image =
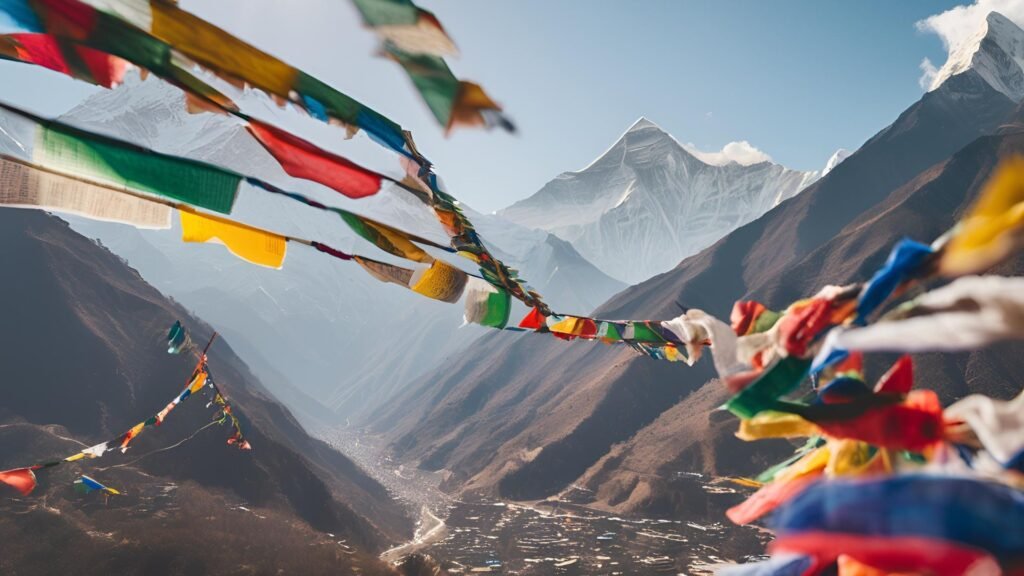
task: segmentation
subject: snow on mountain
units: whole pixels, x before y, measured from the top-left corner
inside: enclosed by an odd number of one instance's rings
[[[938,71],[932,81],[930,91],[939,87],[951,77],[971,70],[976,73],[995,89],[1015,101],[1020,101],[1024,96],[1024,31],[1009,19],[997,12],[990,12],[985,19],[985,24],[967,41],[953,47],[946,62]]]
[[[98,240],[130,263],[149,282],[184,305],[229,336],[238,353],[298,413],[310,400],[293,398],[296,389],[344,417],[356,416],[385,402],[403,386],[490,330],[474,325],[461,327],[463,307],[434,301],[395,286],[383,285],[352,263],[336,260],[299,245],[290,245],[283,270],[271,270],[242,262],[218,245],[182,244],[177,221],[172,231],[153,232],[68,217],[75,229]],[[91,97],[64,117],[69,123],[116,136],[162,151],[196,158],[259,177],[333,205],[340,206],[444,243],[447,239],[430,211],[410,195],[389,190],[355,202],[314,183],[289,178],[237,121],[224,116],[186,113],[183,95],[160,80],[130,77],[124,86]],[[551,287],[550,305],[568,312],[587,312],[625,286],[599,272],[570,247],[553,247],[548,235],[489,217],[480,226],[495,251],[544,294]],[[296,236],[324,241],[337,248],[387,260],[394,259],[352,234],[336,216],[243,186],[231,218]],[[263,106],[262,116],[280,115],[273,121],[295,128],[256,93],[245,94],[247,110]],[[565,290],[569,275],[590,278]],[[338,150],[345,153],[359,142],[344,142]]]
[[[854,153],[844,148],[839,148],[828,160],[825,167],[821,173],[821,177],[823,177],[829,173],[838,165]]]
[[[548,231],[571,244],[588,260],[613,277],[633,284],[670,269],[683,259],[700,251],[741,225],[751,221],[816,180],[819,173],[795,171],[767,161],[756,161],[756,149],[735,150],[734,158],[752,158],[743,163],[727,158],[729,150],[703,160],[647,119],[641,118],[608,150],[583,170],[561,174],[532,196],[498,212],[501,217],[524,226]]]

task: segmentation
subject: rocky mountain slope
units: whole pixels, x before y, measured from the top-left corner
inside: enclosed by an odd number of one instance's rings
[[[159,427],[137,438],[125,456],[113,451],[101,459],[39,471],[39,489],[28,498],[14,498],[5,490],[0,513],[0,530],[4,544],[0,572],[31,575],[34,566],[80,573],[271,573],[278,568],[294,573],[333,573],[343,565],[375,573],[387,572],[371,553],[412,535],[411,522],[386,491],[344,456],[308,436],[291,415],[260,383],[230,348],[228,339],[219,339],[211,351],[211,368],[242,421],[253,450],[245,453],[224,444],[229,432],[218,426],[200,432],[181,446],[150,454],[187,438],[212,417],[201,398],[183,404]],[[196,359],[166,354],[163,337],[176,318],[191,328],[195,341],[205,341],[212,329],[158,292],[116,256],[70,229],[64,221],[33,210],[0,209],[0,264],[6,273],[0,285],[0,363],[4,368],[4,401],[0,406],[0,470],[61,457],[107,439],[160,408],[181,389]],[[76,498],[69,483],[80,473],[93,475],[127,493],[104,507],[99,498]]]
[[[764,466],[772,455],[761,442],[757,454],[732,437],[735,421],[713,410],[725,398],[706,361],[691,369],[638,357],[628,351],[528,335],[510,337],[500,333],[480,341],[451,367],[428,376],[416,393],[382,412],[376,427],[392,437],[398,454],[427,468],[448,470],[451,489],[480,490],[516,498],[540,498],[579,482],[594,490],[596,504],[613,508],[671,510],[678,502],[672,479],[680,472],[748,473]],[[927,240],[941,233],[965,207],[999,156],[1021,150],[1017,104],[969,68],[924,96],[817,183],[664,274],[619,293],[596,311],[605,318],[669,318],[692,306],[726,318],[735,298],[753,298],[779,308],[827,283],[866,277],[883,262],[891,243],[904,234]],[[947,399],[978,389],[1006,397],[1015,356],[992,350],[969,355],[920,357],[921,378],[941,391]],[[407,417],[399,422],[393,416],[402,410]]]
[[[397,391],[474,340],[488,329],[462,325],[463,307],[429,300],[398,287],[382,285],[359,268],[295,246],[290,250],[283,271],[263,269],[236,259],[218,246],[182,245],[176,221],[172,232],[147,232],[71,218],[73,228],[100,241],[135,267],[146,280],[220,328],[231,340],[241,356],[306,423],[344,423],[387,403]],[[328,203],[335,204],[445,243],[446,239],[429,210],[407,195],[389,191],[355,202],[315,184],[289,178],[239,124],[218,115],[188,115],[181,93],[157,80],[129,77],[124,87],[97,94],[67,114],[67,122],[110,134],[163,151],[198,158],[278,183]],[[474,219],[499,254],[560,308],[578,311],[590,310],[626,286],[598,271],[570,246],[547,234],[474,214]],[[241,193],[233,214],[241,220],[386,260],[392,258],[351,234],[339,219],[296,203],[250,190]],[[267,118],[277,114],[281,123],[294,120],[250,93],[251,108],[265,109]],[[377,158],[355,143],[346,143],[345,153],[365,154],[370,165]],[[295,128],[316,131],[314,121]],[[394,158],[385,158],[384,168],[394,165]],[[337,139],[337,129],[326,133],[331,138]]]
[[[587,259],[612,276],[632,284],[668,270],[684,258],[707,247],[732,230],[751,221],[813,182],[819,173],[794,171],[768,161],[745,165],[733,161],[714,162],[701,159],[652,122],[643,117],[631,126],[615,144],[586,168],[561,174],[532,196],[498,212],[500,216],[527,227],[546,230],[573,244]]]

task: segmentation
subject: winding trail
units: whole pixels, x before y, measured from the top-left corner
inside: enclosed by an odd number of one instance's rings
[[[389,563],[396,563],[406,556],[427,547],[444,538],[447,533],[447,527],[444,521],[433,513],[427,506],[422,506],[421,513],[420,525],[417,529],[413,539],[405,543],[387,550],[380,555],[381,559]]]

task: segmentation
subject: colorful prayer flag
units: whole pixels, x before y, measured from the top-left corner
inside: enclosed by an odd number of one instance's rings
[[[94,220],[123,223],[143,229],[170,229],[172,209],[165,205],[78,180],[21,163],[0,158],[0,206],[34,208],[80,216]]]
[[[219,242],[226,246],[231,253],[248,262],[276,269],[281,269],[286,253],[286,238],[282,236],[232,221],[184,209],[180,209],[183,242]]]

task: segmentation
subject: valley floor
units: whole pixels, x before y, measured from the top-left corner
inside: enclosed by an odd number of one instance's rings
[[[745,561],[763,549],[770,536],[757,528],[734,527],[722,518],[701,523],[675,519],[627,518],[614,516],[585,506],[590,496],[576,487],[558,497],[535,502],[512,502],[489,499],[466,501],[451,498],[437,488],[442,474],[425,472],[391,460],[381,443],[353,428],[342,428],[320,432],[321,437],[359,463],[415,512],[419,508],[420,520],[415,539],[386,551],[381,557],[391,563],[412,552],[426,553],[441,562],[452,573],[559,574],[711,574],[717,565]],[[724,488],[707,482],[704,489],[715,494]]]

